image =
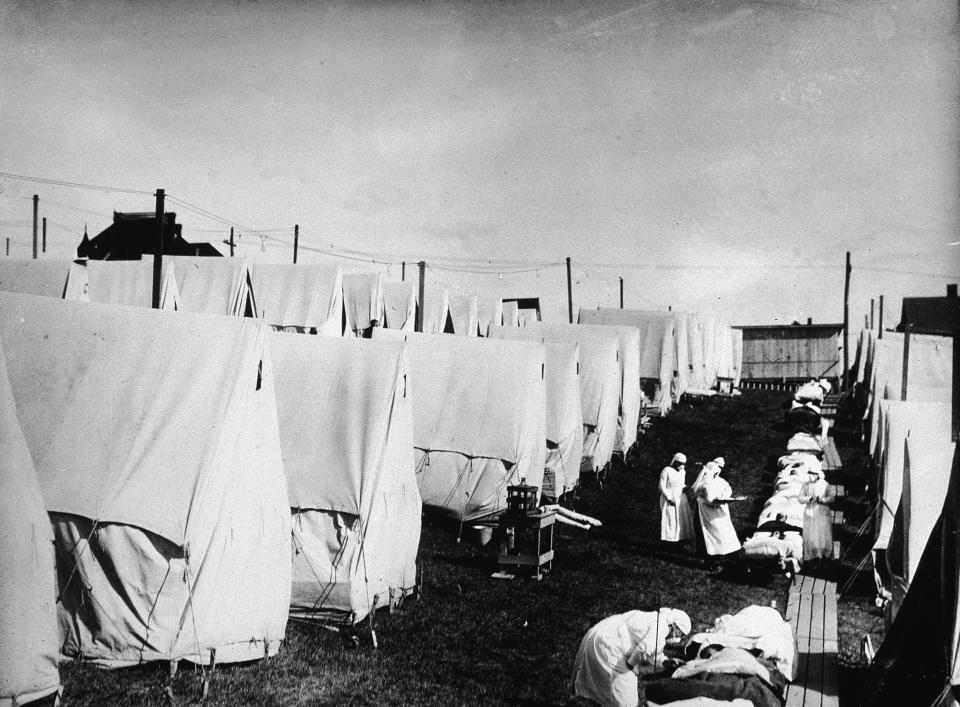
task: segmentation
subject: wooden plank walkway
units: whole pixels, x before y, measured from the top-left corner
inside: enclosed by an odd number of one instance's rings
[[[827,438],[823,448],[823,469],[828,472],[840,470],[843,466],[842,461],[834,440],[831,436]]]
[[[785,617],[793,627],[798,649],[797,678],[788,686],[785,707],[839,707],[839,691],[837,611],[836,583],[801,574],[791,587]]]

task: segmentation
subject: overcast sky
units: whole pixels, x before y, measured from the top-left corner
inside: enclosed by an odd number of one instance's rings
[[[899,318],[899,296],[941,294],[960,266],[960,142],[958,94],[960,47],[956,2],[933,1],[660,2],[640,1],[488,3],[126,2],[0,2],[0,172],[168,193],[239,224],[291,242],[293,223],[301,225],[301,245],[449,263],[445,258],[574,263],[575,306],[615,305],[620,275],[624,276],[627,306],[715,311],[734,323],[763,323],[795,318],[841,321],[844,252],[853,252],[852,316],[856,325],[880,292],[889,298],[887,321]],[[30,195],[37,193],[49,222],[49,256],[71,255],[86,221],[93,235],[109,223],[112,210],[152,211],[152,197],[0,180],[0,237],[11,237],[11,255],[30,256]],[[564,269],[554,265],[517,288],[542,285],[549,312],[565,313]],[[173,203],[188,239],[217,241],[225,236],[224,225]],[[240,254],[288,261],[289,246],[246,234]],[[430,282],[465,288],[501,279],[432,269]]]

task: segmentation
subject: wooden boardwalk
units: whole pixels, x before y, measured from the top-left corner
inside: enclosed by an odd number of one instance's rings
[[[798,649],[798,667],[796,680],[788,686],[785,707],[839,707],[838,647],[836,583],[801,574],[790,588],[785,617],[793,627]]]
[[[827,437],[826,441],[823,448],[823,468],[825,472],[842,470],[843,464],[839,452],[832,437]]]

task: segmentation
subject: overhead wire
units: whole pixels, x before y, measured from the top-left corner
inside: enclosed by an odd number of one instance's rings
[[[495,261],[488,259],[457,256],[440,257],[429,260],[430,268],[454,272],[499,275],[538,272],[563,265],[566,261],[539,261],[528,259]],[[577,267],[586,274],[586,269],[600,269],[621,271],[659,271],[731,269],[731,266],[718,263],[639,263],[588,261],[577,261]],[[251,228],[171,194],[167,194],[166,198],[188,210],[239,231],[238,238],[245,234],[257,236],[263,243],[270,241],[291,248],[291,243],[272,237],[267,234],[288,231],[293,227],[277,227],[266,229]],[[298,249],[353,261],[385,265],[399,265],[405,262],[417,262],[418,258],[407,258],[398,254],[373,254],[331,244],[328,248],[299,244]],[[151,196],[154,192],[136,189],[33,176],[0,171],[0,177],[28,182],[83,189]],[[806,264],[792,263],[755,265],[738,263],[732,268],[739,270],[759,269],[764,270],[813,270],[820,271],[845,267],[839,264]],[[886,273],[951,279],[953,275],[891,268],[860,266],[857,270],[868,272]],[[52,204],[96,215],[104,214],[50,200]],[[226,233],[218,229],[193,229],[198,232]],[[29,196],[1,195],[7,198],[31,200]],[[22,227],[15,223],[0,223],[4,227]],[[71,228],[60,224],[55,224],[61,228]]]
[[[30,176],[7,172],[0,171],[0,177],[22,181],[74,188],[132,194],[141,195],[153,195],[153,192],[128,188],[93,184]]]

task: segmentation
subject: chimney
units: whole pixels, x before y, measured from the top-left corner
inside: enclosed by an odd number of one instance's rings
[[[957,298],[957,284],[947,284],[947,297],[952,298]]]
[[[807,324],[809,326],[813,324],[812,319],[812,317],[808,317]]]

